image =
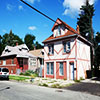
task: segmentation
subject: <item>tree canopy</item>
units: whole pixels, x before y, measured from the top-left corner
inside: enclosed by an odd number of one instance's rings
[[[86,0],[85,6],[84,4],[80,9],[81,13],[79,14],[79,18],[76,19],[78,19],[77,23],[79,26],[80,34],[87,39],[92,42],[93,38],[93,32],[92,23],[92,19],[94,15],[94,10],[95,12],[94,7],[93,3],[92,5],[89,4],[89,0]]]
[[[21,38],[13,33],[11,29],[9,33],[5,33],[2,38],[2,42],[4,46],[8,45],[11,46],[15,46],[16,45],[16,41],[19,45],[22,44],[23,44],[23,42]]]
[[[29,49],[29,50],[33,50],[34,48],[34,46],[35,36],[31,34],[26,34],[24,40],[25,43]]]
[[[29,50],[31,50],[43,48],[43,47],[37,40],[35,43],[35,36],[31,34],[26,34],[24,40],[25,44],[28,46]]]
[[[5,47],[5,46],[9,45],[10,46],[15,46],[17,42],[20,46],[20,44],[23,44],[23,42],[21,38],[13,33],[11,29],[9,33],[6,33],[2,36],[0,36],[0,46],[1,50],[0,48],[0,54],[1,54]]]

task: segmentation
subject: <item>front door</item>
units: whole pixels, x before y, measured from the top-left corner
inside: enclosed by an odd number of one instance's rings
[[[74,62],[70,63],[70,79],[73,80],[74,80]]]

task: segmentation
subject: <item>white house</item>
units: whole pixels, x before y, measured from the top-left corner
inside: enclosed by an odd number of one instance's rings
[[[80,78],[84,78],[84,80],[87,76],[86,71],[91,69],[90,49],[90,47],[91,43],[81,36],[79,32],[79,27],[77,27],[77,31],[75,30],[64,22],[58,18],[52,29],[53,34],[50,37],[43,41],[44,45],[44,77],[46,77],[58,79],[64,79],[75,80],[73,79],[79,80]]]

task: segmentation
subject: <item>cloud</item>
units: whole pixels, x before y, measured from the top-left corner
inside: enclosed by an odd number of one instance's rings
[[[7,4],[6,8],[8,8],[6,9],[10,11],[14,8],[13,7],[11,4]]]
[[[63,5],[63,6],[65,9],[65,10],[63,14],[64,15],[76,16],[79,12],[81,7],[81,6],[85,4],[86,0],[64,0]],[[88,3],[92,4],[96,2],[98,0],[90,0],[90,2]]]
[[[28,29],[33,31],[37,29],[35,26],[29,26]]]
[[[23,6],[19,5],[18,8],[19,10],[23,10]]]
[[[8,32],[4,29],[1,31],[4,33]]]
[[[38,2],[40,2],[40,0],[26,0],[28,2],[34,4],[35,1]]]

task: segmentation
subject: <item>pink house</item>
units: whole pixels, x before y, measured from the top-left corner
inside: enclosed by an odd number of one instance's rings
[[[58,18],[52,29],[53,34],[50,37],[43,41],[44,45],[44,68],[43,73],[45,78],[47,77],[51,78],[60,79],[65,79],[72,80],[76,79],[77,80],[81,78],[84,78],[84,80],[87,76],[86,71],[91,69],[90,51],[90,49],[91,43],[81,36],[79,32],[79,27],[77,27],[77,30],[75,30],[64,22]]]

